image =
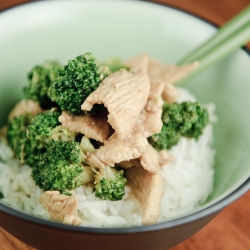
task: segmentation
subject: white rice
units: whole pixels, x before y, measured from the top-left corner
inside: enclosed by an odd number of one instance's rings
[[[212,123],[216,122],[215,109],[215,104],[207,105],[210,116],[210,123],[205,129],[203,134],[198,141],[193,139],[181,138],[178,144],[172,148],[169,152],[174,157],[174,161],[161,168],[162,175],[164,180],[164,195],[161,204],[161,212],[159,222],[172,219],[192,212],[205,202],[207,198],[213,189],[213,182],[214,170],[213,165],[215,152],[212,148],[213,137],[212,130]],[[43,190],[37,187],[30,175],[31,171],[30,167],[23,165],[17,160],[13,159],[13,151],[6,145],[5,141],[0,139],[0,156],[5,163],[0,162],[0,190],[4,196],[1,202],[23,212],[46,219],[50,218],[49,214],[37,201],[38,197],[42,194]],[[99,227],[115,227],[134,226],[141,225],[141,210],[140,205],[133,195],[129,187],[126,187],[126,194],[122,201],[103,201],[94,196],[92,186],[82,186],[75,190],[79,200],[78,211],[78,215],[83,221],[82,226]],[[179,88],[181,95],[178,101],[197,100],[187,90]]]

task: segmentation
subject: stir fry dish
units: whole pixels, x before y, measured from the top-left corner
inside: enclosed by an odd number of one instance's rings
[[[156,223],[160,214],[160,206],[164,190],[161,168],[174,160],[169,151],[172,147],[176,146],[182,137],[198,139],[209,122],[209,114],[207,108],[197,101],[176,102],[180,92],[173,84],[199,66],[198,62],[182,66],[164,65],[156,60],[151,58],[145,53],[126,61],[115,58],[100,63],[91,53],[86,53],[71,60],[64,66],[55,61],[48,61],[32,68],[28,75],[27,83],[23,89],[24,98],[10,112],[7,125],[1,130],[1,135],[12,149],[16,158],[23,164],[28,165],[31,169],[31,176],[34,182],[43,192],[37,200],[50,214],[52,220],[73,225],[81,225],[82,221],[77,212],[78,200],[75,190],[82,186],[92,186],[93,194],[101,200],[109,200],[115,202],[123,199],[128,187],[139,202],[141,207],[143,225]],[[1,192],[1,198],[5,197]]]

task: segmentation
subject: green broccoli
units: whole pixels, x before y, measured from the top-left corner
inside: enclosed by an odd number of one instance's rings
[[[71,195],[69,191],[74,189],[82,185],[83,180],[81,174],[83,171],[83,165],[84,159],[82,151],[79,143],[74,141],[68,142],[53,141],[46,144],[46,151],[41,155],[38,164],[32,169],[32,173],[31,175],[38,186],[46,191],[49,190],[59,190],[62,194]]]
[[[26,99],[31,99],[34,101],[39,103],[42,107],[49,108],[55,106],[55,105],[48,96],[48,89],[57,78],[59,69],[61,68],[61,65],[57,62],[52,61],[48,61],[40,65],[35,66],[28,74],[28,83],[23,89],[24,95]]]
[[[91,53],[86,53],[77,57],[73,60],[70,60],[67,65],[63,67],[63,69],[59,71],[59,75],[56,81],[52,85],[49,89],[48,94],[52,101],[58,104],[62,111],[67,111],[70,113],[78,115],[82,113],[81,105],[90,94],[98,87],[100,83],[107,74],[100,72],[95,59]]]
[[[180,138],[180,134],[179,133],[172,124],[167,124],[169,125],[163,125],[160,133],[152,135],[152,136],[148,138],[149,143],[158,151],[160,151],[164,149],[169,149],[173,146],[177,144]]]
[[[181,136],[198,139],[202,133],[204,128],[208,123],[209,119],[207,109],[203,107],[199,102],[195,102],[187,101],[188,102],[170,104],[166,103],[163,106],[162,120],[163,124],[161,132],[157,134],[153,135],[148,139],[150,144],[158,151],[165,149],[169,149],[173,146],[177,144]]]
[[[27,138],[26,134],[26,130],[27,128],[31,123],[33,119],[33,116],[29,114],[24,114],[14,118],[9,122],[6,137],[10,146],[13,150],[17,158],[21,160],[22,162],[26,162],[26,161],[28,157],[28,151],[29,153],[31,147],[31,143],[29,139]]]
[[[0,199],[3,199],[4,197],[3,193],[0,191]]]
[[[34,116],[30,114],[25,114],[14,118],[8,125],[7,135],[6,136],[9,144],[13,150],[17,158],[21,160],[22,163],[25,163],[31,167],[36,165],[40,159],[40,155],[46,151],[45,145],[49,142],[54,141],[68,141],[75,140],[75,133],[68,130],[61,125],[58,120],[60,113],[59,111],[46,111],[46,112],[38,114]]]
[[[119,171],[114,168],[107,166],[104,168],[100,169],[100,171],[95,173],[95,183],[94,181],[95,186],[94,188],[95,196],[101,198],[99,199],[105,200],[110,199],[108,200],[114,201],[121,200],[123,197],[125,193],[125,186],[127,181],[124,177],[124,170],[119,170]]]
[[[70,131],[66,128],[62,126],[58,120],[59,115],[60,116],[61,112],[54,110],[55,111],[51,110],[43,113],[40,113],[35,116],[32,122],[27,128],[27,137],[31,140],[41,145],[37,147],[43,147],[44,143],[47,143],[51,141],[74,141],[75,139],[76,133]]]
[[[27,127],[26,134],[30,142],[30,146],[28,149],[26,163],[32,167],[36,165],[40,159],[40,155],[46,151],[46,144],[52,141],[71,141],[75,140],[75,132],[72,132],[65,128],[59,123],[58,118],[61,113],[58,111],[49,110],[43,113],[37,114],[33,119],[30,125]]]
[[[50,134],[50,138],[54,141],[72,141],[76,140],[76,133],[72,131],[69,130],[61,125],[59,125],[57,126],[51,130]]]
[[[182,105],[183,122],[181,127],[180,130],[181,135],[190,138],[194,138],[197,140],[199,137],[203,132],[204,127],[208,124],[209,120],[209,115],[207,109],[202,106],[199,102],[193,102],[195,103],[189,102],[183,102]]]
[[[48,110],[48,111],[41,113],[37,114],[33,119],[31,124],[27,127],[27,136],[30,140],[34,141],[38,141],[42,145],[45,143],[52,141],[74,141],[75,139],[76,133],[70,131],[66,128],[62,126],[60,122],[59,123],[58,118],[61,114],[62,113],[56,110]]]
[[[59,125],[58,118],[60,114],[58,111],[47,111],[44,113],[40,113],[35,116],[29,126],[27,126],[26,131],[26,137],[27,137],[26,141],[28,141],[28,146],[26,149],[26,156],[24,162],[32,168],[37,165],[40,159],[40,155],[44,153],[46,151],[45,146],[45,144],[52,140],[51,132],[55,127]]]
[[[47,112],[37,114],[34,118],[32,122],[27,128],[27,136],[30,140],[43,142],[45,143],[51,140],[51,131],[56,127],[60,125],[60,121],[59,123],[58,118],[59,117],[61,113],[58,111],[45,111]],[[42,143],[40,147],[43,147],[43,143]]]

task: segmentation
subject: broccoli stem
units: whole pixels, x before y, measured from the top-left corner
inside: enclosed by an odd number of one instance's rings
[[[125,186],[127,182],[126,178],[124,176],[124,170],[118,170],[115,168],[111,168],[113,167],[106,166],[106,167],[101,169],[97,172],[96,172],[94,185],[95,183],[94,193],[95,191],[95,196],[101,198],[99,199],[106,200],[117,201],[122,199],[125,193]]]

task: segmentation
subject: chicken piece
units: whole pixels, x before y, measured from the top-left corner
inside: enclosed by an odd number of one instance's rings
[[[190,72],[199,66],[199,62],[196,62],[179,66],[171,65],[164,65],[156,60],[152,59],[149,60],[148,71],[149,77],[151,81],[158,80],[159,80],[163,81],[165,85],[164,90],[162,96],[164,101],[165,101],[169,103],[173,103],[179,95],[179,93],[175,87],[172,84],[178,81],[182,78],[189,74]]]
[[[130,71],[134,73],[147,73],[148,71],[148,66],[149,58],[147,54],[145,53],[142,54],[138,56],[134,57],[126,62],[125,61],[125,65],[131,69]]]
[[[142,168],[134,167],[126,170],[126,175],[129,185],[133,191],[135,196],[139,201],[141,205],[142,211],[142,224],[145,225],[156,223],[159,217],[160,211],[160,205],[163,194],[163,180],[160,171],[156,174],[151,174],[147,171]]]
[[[174,157],[166,150],[161,150],[158,154],[158,158],[159,166],[162,167],[166,165],[168,163],[173,161],[174,159]]]
[[[63,126],[72,131],[83,134],[87,137],[95,140],[101,142],[103,142],[108,139],[113,132],[113,130],[109,123],[107,121],[107,112],[103,112],[99,114],[92,115],[88,115],[76,116],[70,115],[66,112],[64,110],[59,118],[59,122],[61,122]]]
[[[64,218],[63,223],[66,224],[80,226],[82,222],[82,221],[78,216],[72,215],[66,215]]]
[[[188,75],[188,74],[199,66],[199,62],[197,61],[194,62],[189,64],[179,65],[181,66],[174,66],[170,71],[169,69],[168,74],[167,76],[169,80],[170,81],[168,82],[175,83],[183,78]]]
[[[92,165],[98,168],[109,166],[114,166],[114,164],[138,158],[147,150],[148,143],[146,138],[152,135],[161,131],[162,123],[161,119],[162,109],[163,102],[161,98],[161,93],[163,89],[163,82],[157,81],[151,85],[151,87],[149,96],[148,101],[144,109],[138,117],[136,125],[132,133],[129,137],[124,140],[119,139],[116,133],[109,138],[104,144],[105,145],[98,149],[93,153],[88,154],[87,161]],[[147,159],[144,163],[145,168],[153,173],[157,173],[157,168],[155,164],[154,170],[151,169],[153,165],[147,166],[145,162],[150,163]],[[141,158],[144,159],[145,155]]]
[[[164,89],[164,84],[162,81],[158,80],[153,80],[155,81],[151,81],[151,84],[149,96],[148,100],[146,104],[145,109],[148,111],[154,112],[160,110],[158,109],[162,109],[163,101],[161,97],[162,93]]]
[[[121,162],[116,165],[120,166],[122,168],[126,169],[134,167],[141,167],[145,169],[147,171],[152,174],[156,174],[158,171],[159,170],[158,153],[150,144],[148,144],[146,150],[139,158]]]
[[[23,100],[16,104],[16,105],[9,114],[8,119],[9,122],[15,117],[25,114],[31,114],[35,115],[42,112],[43,111],[39,105],[40,104],[38,104],[32,100]]]
[[[123,161],[128,161],[132,159],[135,159],[141,156],[146,150],[148,143],[147,139],[138,131],[134,131],[128,139],[121,141],[118,138],[117,134],[115,133],[106,141],[105,141],[103,146],[96,150],[92,153],[87,153],[87,160],[89,164],[95,167],[100,168],[107,166],[114,166],[115,163],[119,163]]]
[[[192,71],[199,66],[199,62],[197,61],[194,62],[189,64],[185,64],[180,66],[172,65],[165,65],[153,59],[149,60],[148,68],[148,72],[150,80],[161,80],[168,83],[172,83],[172,84],[178,81],[187,75]]]
[[[128,134],[127,138],[121,140],[118,135],[118,131],[114,134],[105,142],[104,141],[104,146],[101,147],[94,152],[87,155],[87,161],[92,165],[98,168],[101,168],[107,166],[114,166],[114,164],[120,163],[124,164],[128,166],[128,161],[141,157],[142,163],[141,165],[151,172],[155,174],[158,170],[158,165],[155,159],[159,156],[148,146],[148,142],[146,138],[152,135],[161,131],[162,123],[161,119],[162,109],[163,102],[161,97],[164,86],[163,81],[155,81],[150,84],[150,93],[149,91],[147,102],[143,109],[137,117],[135,127],[134,125],[132,133]],[[157,156],[150,160],[146,153],[145,153],[148,149],[152,155]],[[138,57],[135,61],[137,66],[137,61],[141,59]],[[145,66],[140,69],[145,70]],[[139,71],[139,68],[136,70]]]
[[[162,122],[161,118],[162,112],[163,101],[161,97],[164,86],[163,82],[161,81],[153,81],[155,82],[151,82],[151,87],[149,97],[146,105],[144,109],[141,113],[138,120],[135,128],[136,130],[140,130],[143,134],[147,138],[154,134],[156,134],[160,132],[162,127]]]
[[[149,144],[148,143],[146,150],[139,158],[121,162],[116,165],[120,166],[122,168],[126,169],[134,167],[139,167],[143,168],[147,171],[152,174],[156,174],[159,170],[158,152]]]
[[[91,110],[94,104],[99,104],[103,103],[108,110],[108,121],[109,123],[115,131],[119,140],[123,140],[130,135],[134,127],[137,120],[138,116],[144,107],[147,101],[149,93],[150,87],[150,82],[147,74],[144,70],[145,66],[139,66],[130,69],[132,71],[121,70],[112,74],[103,80],[103,81],[96,90],[89,95],[80,108],[87,111]]]
[[[134,167],[142,167],[141,163],[140,162],[139,158],[135,159],[134,159],[127,161],[123,161],[117,164],[119,166],[124,169],[126,169]]]
[[[159,169],[158,152],[150,145],[152,144],[148,144],[146,150],[139,158],[140,163],[143,168],[147,171],[152,174],[157,174],[157,173]]]
[[[172,103],[176,101],[175,100],[180,96],[180,94],[176,88],[171,83],[167,83],[166,81],[164,89],[162,93],[162,97],[164,101],[168,103]]]
[[[77,217],[77,209],[78,201],[77,197],[73,191],[72,192],[72,196],[69,196],[62,194],[61,195],[59,191],[47,191],[41,195],[38,200],[40,204],[41,203],[45,210],[46,210],[50,213],[51,217],[51,219],[55,221],[62,222],[66,221],[67,222],[71,221],[78,224],[79,223],[81,219]],[[69,218],[65,216],[75,216]]]
[[[161,114],[162,116],[162,108],[163,102],[161,96],[164,86],[163,81],[152,81],[151,85],[149,97],[146,105],[144,109],[138,118],[134,131],[136,131],[146,138],[161,131],[162,125]],[[129,168],[133,166],[139,166],[143,168],[151,173],[156,174],[159,169],[158,158],[158,154],[150,144],[148,144],[145,151],[138,159],[127,161],[121,163],[117,162],[121,167],[125,168]]]

